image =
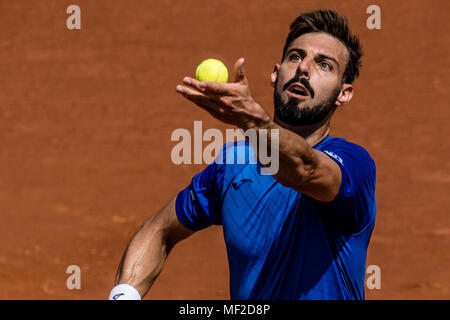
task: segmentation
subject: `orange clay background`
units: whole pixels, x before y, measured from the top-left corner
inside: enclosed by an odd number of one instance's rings
[[[245,66],[253,97],[273,115],[272,93],[269,76],[280,57],[290,22],[301,12],[317,8],[332,8],[347,16],[354,31],[360,35],[365,54],[360,78],[354,83],[355,93],[352,102],[336,112],[331,134],[360,144],[370,152],[377,165],[377,221],[368,252],[367,264],[381,267],[381,290],[366,290],[366,299],[450,299],[450,195],[449,92],[450,4],[448,0],[350,1],[245,1],[231,0],[194,1],[18,0],[12,1],[0,0],[0,299],[106,299],[113,285],[115,272],[128,241],[144,220],[150,217],[190,182],[191,177],[206,165],[173,165],[170,155],[175,143],[170,140],[172,131],[178,128],[193,129],[193,120],[203,120],[203,130],[214,127],[223,130],[228,127],[176,94],[175,87],[187,75],[194,76],[196,65],[206,58],[215,57],[225,62],[233,76],[233,63],[241,56],[246,58]],[[228,266],[221,227],[211,227],[198,233],[176,246],[170,255],[163,271],[146,298],[151,299],[229,299]],[[366,7],[375,3],[381,7],[381,30],[368,30]],[[67,290],[66,267],[77,264],[81,269],[81,290]],[[66,8],[75,3],[81,7],[81,30],[68,30]]]

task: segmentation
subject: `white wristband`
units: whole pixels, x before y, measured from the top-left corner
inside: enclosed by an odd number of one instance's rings
[[[110,294],[109,296],[109,300],[141,300],[141,297],[139,293],[133,286],[126,284],[119,284],[112,289]]]

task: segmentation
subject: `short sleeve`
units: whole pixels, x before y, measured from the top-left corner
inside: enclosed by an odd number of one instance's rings
[[[353,233],[357,233],[363,230],[375,216],[376,206],[375,194],[376,172],[375,164],[369,153],[358,145],[347,142],[330,144],[324,147],[322,151],[338,164],[341,170],[342,176],[341,184],[337,197],[331,202],[323,204],[330,209],[332,215],[343,221],[346,227]]]
[[[193,177],[189,185],[177,195],[176,202],[176,211],[179,221],[187,228],[194,231],[200,230],[214,224],[221,225],[221,209],[220,202],[224,171],[224,161],[221,162],[217,159],[207,166],[204,170]],[[223,155],[222,151],[219,157]]]

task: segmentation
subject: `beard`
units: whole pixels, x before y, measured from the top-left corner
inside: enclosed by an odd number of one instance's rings
[[[330,112],[336,108],[335,102],[340,93],[340,88],[328,99],[326,101],[318,102],[310,106],[300,107],[298,106],[299,100],[290,97],[286,103],[283,102],[280,95],[277,90],[277,86],[275,84],[274,95],[274,100],[275,114],[278,119],[287,124],[293,126],[298,126],[315,125],[322,121]]]

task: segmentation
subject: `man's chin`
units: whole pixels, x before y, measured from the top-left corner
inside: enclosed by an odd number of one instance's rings
[[[308,112],[314,108],[314,105],[310,99],[306,100],[300,100],[293,98],[288,100],[288,103],[285,104],[285,106],[289,106],[291,109],[292,110],[296,110],[296,112]]]
[[[312,97],[308,97],[304,99],[298,99],[294,97],[289,97],[286,102],[285,105],[289,104],[287,105],[295,106],[299,109],[309,109],[314,107],[314,101],[310,98]]]

